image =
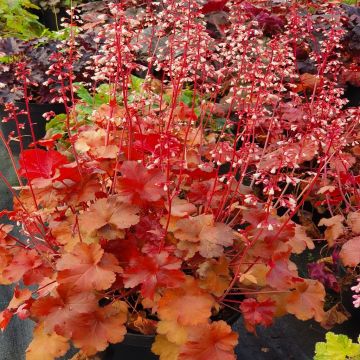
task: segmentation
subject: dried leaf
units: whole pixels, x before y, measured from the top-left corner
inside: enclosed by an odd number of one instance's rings
[[[331,308],[327,311],[325,312],[324,317],[324,318],[321,323],[321,326],[328,330],[329,330],[333,327],[338,324],[341,324],[349,319],[351,315],[341,303],[338,303]]]
[[[157,321],[153,320],[147,318],[145,312],[137,312],[139,313],[135,313],[131,314],[127,323],[127,327],[137,332],[147,335],[152,335],[156,333],[156,331]]]

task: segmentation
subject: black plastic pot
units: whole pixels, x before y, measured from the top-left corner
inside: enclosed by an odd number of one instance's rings
[[[43,9],[39,15],[39,19],[42,24],[47,28],[53,31],[58,31],[61,27],[61,18],[68,18],[69,16],[66,12],[66,8],[60,8],[56,13],[51,9],[44,10]]]
[[[158,356],[154,355],[151,351],[151,346],[154,341],[155,337],[154,335],[147,335],[132,333],[127,333],[123,342],[116,344],[112,344],[102,353],[101,358],[103,360],[117,360],[121,359],[132,360],[157,360]]]
[[[46,112],[52,111],[56,114],[65,113],[65,108],[63,104],[40,104],[32,103],[29,105],[30,111],[30,115],[36,140],[41,139],[45,134],[45,129],[46,121],[42,115]],[[0,128],[6,140],[10,134],[14,131],[14,136],[18,136],[15,122],[11,120],[7,122],[2,122],[3,117],[8,117],[8,113],[4,111],[4,106],[0,106]],[[19,124],[23,124],[24,128],[21,130],[22,142],[26,149],[32,141],[30,125],[28,121],[28,115],[18,115]],[[15,155],[19,154],[20,150],[20,145],[18,141],[10,141],[10,148]],[[15,102],[15,105],[21,110],[25,110],[26,106],[24,102]]]

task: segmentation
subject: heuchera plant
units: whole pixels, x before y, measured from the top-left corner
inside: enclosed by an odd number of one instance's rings
[[[122,342],[127,330],[156,335],[152,349],[162,360],[233,359],[238,336],[226,322],[229,312],[240,312],[249,331],[256,332],[257,325],[270,326],[276,317],[289,313],[302,320],[326,321],[324,280],[301,278],[291,256],[315,247],[307,227],[295,221],[305,202],[312,202],[332,217],[344,213],[348,217],[358,216],[358,170],[351,168],[356,164],[359,109],[346,108],[338,78],[343,70],[342,40],[346,32],[340,20],[344,13],[337,5],[313,2],[265,5],[260,1],[256,6],[242,1],[209,1],[205,5],[192,0],[175,1],[110,4],[110,20],[98,15],[83,25],[84,29],[101,26],[95,41],[100,46],[89,67],[95,73],[89,81],[78,84],[73,82],[72,65],[60,50],[52,56],[58,61],[47,72],[64,84],[57,96],[65,103],[66,114],[53,118],[48,124],[46,137],[21,152],[17,172],[19,184],[13,189],[14,209],[1,211],[20,227],[23,237],[16,237],[12,232],[14,225],[2,225],[0,240],[0,277],[2,284],[16,283],[13,299],[0,316],[0,326],[4,330],[12,317],[31,318],[37,322],[33,340],[27,350],[27,360],[51,359],[66,353],[70,342],[88,357],[103,350],[111,343]],[[336,242],[336,231],[327,218],[323,224]],[[76,50],[76,36],[72,36],[66,54]],[[309,72],[299,70],[302,61],[308,65]],[[17,110],[8,105],[15,122]]]

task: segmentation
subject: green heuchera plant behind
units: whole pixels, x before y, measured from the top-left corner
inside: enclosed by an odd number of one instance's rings
[[[46,28],[38,21],[38,16],[30,12],[32,8],[38,11],[39,7],[35,5],[29,0],[0,0],[0,37],[15,37],[24,40],[32,39],[41,35]]]
[[[355,360],[360,360],[360,343],[355,343],[345,335],[340,334],[338,335],[331,332],[326,333],[326,342],[319,342],[316,344],[314,360],[344,360],[348,359]],[[360,335],[358,341],[360,342]]]

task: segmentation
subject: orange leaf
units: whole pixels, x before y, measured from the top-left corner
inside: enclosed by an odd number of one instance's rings
[[[342,235],[344,234],[344,227],[342,222],[344,221],[344,217],[341,215],[337,215],[330,218],[322,218],[319,223],[318,225],[321,226],[326,226],[327,228],[325,231],[325,239],[327,240],[330,247],[334,245],[336,239],[337,239]]]
[[[192,217],[185,219],[178,220],[176,224],[176,229],[174,234],[177,239],[196,243],[199,242],[199,252],[203,257],[210,258],[221,256],[223,253],[223,247],[232,245],[233,241],[233,231],[229,226],[223,223],[216,223],[212,215],[203,214],[198,216]]]
[[[0,247],[0,284],[3,285],[7,285],[11,284],[12,281],[4,277],[3,272],[11,262],[12,258],[12,255],[9,250],[8,250],[4,248]]]
[[[313,249],[314,249],[314,244],[311,238],[307,236],[305,227],[297,224],[295,226],[295,234],[288,242],[289,244],[292,248],[292,252],[296,254],[299,254],[303,252],[306,248]]]
[[[175,345],[180,345],[184,344],[187,340],[188,336],[188,326],[184,326],[179,324],[176,320],[162,320],[158,322],[157,327],[157,333],[161,335],[165,335],[167,339],[168,340],[172,343],[177,344]]]
[[[9,234],[12,230],[14,226],[13,225],[5,224],[0,224],[0,244],[5,245],[12,245],[16,242],[14,240],[9,237]]]
[[[184,285],[180,288],[166,290],[159,303],[158,313],[161,320],[174,320],[179,324],[185,326],[191,326],[206,323],[211,315],[211,310],[215,303],[214,298],[205,291],[199,288],[195,280],[189,277],[188,277]]]
[[[178,360],[179,346],[171,342],[163,335],[158,335],[155,337],[155,341],[152,345],[151,349],[153,353],[160,356],[160,360]]]
[[[219,321],[209,324],[203,324],[192,329],[189,333],[189,340],[180,349],[178,360],[236,360],[234,349],[238,342],[238,334],[232,331],[231,327],[225,321]]]
[[[109,343],[117,343],[122,341],[126,332],[125,324],[127,319],[127,307],[125,303],[120,301],[118,301],[101,308],[90,314],[82,314],[76,317],[73,322],[72,327],[73,330],[71,338],[75,346],[79,348],[87,355],[93,355],[100,351],[105,350]]]
[[[170,210],[171,216],[180,217],[188,216],[188,215],[192,214],[197,211],[196,206],[184,199],[180,199],[179,197],[174,197],[171,203],[171,208]],[[165,206],[168,211],[169,211],[169,204],[167,203],[166,202]]]
[[[300,83],[295,90],[296,92],[307,91],[305,90],[313,91],[316,85],[318,90],[319,88],[320,82],[322,81],[321,77],[309,73],[305,73],[301,75],[300,76]]]
[[[116,278],[116,274],[122,271],[121,267],[118,266],[118,261],[114,255],[108,253],[104,253],[104,251],[99,244],[92,244],[78,243],[71,253],[65,254],[59,259],[56,266],[58,271],[58,282],[64,284],[68,284],[75,289],[80,291],[95,290],[104,290],[109,288]]]
[[[41,322],[35,329],[33,334],[33,339],[28,347],[26,351],[26,360],[52,360],[60,356],[65,355],[69,348],[70,347],[67,339],[55,333],[48,333],[44,330],[44,326]]]
[[[121,202],[117,196],[111,196],[113,197],[98,199],[95,203],[90,206],[89,210],[83,213],[79,216],[80,228],[82,231],[86,231],[91,236],[95,231],[98,236],[111,240],[117,238],[124,238],[124,229],[131,227],[139,222],[139,218],[138,214],[139,209],[135,206]]]
[[[360,212],[350,212],[347,217],[347,222],[353,232],[357,234],[360,234]]]
[[[356,266],[360,263],[360,235],[349,240],[343,245],[339,255],[344,265],[349,266],[355,267]]]
[[[324,317],[324,310],[323,310],[325,295],[325,290],[323,285],[319,281],[306,279],[301,283],[297,284],[296,288],[291,293],[287,298],[286,308],[288,312],[294,315],[301,320],[308,320],[314,317],[316,321],[321,321]]]
[[[221,296],[228,287],[230,283],[229,262],[225,257],[222,257],[217,260],[213,259],[208,260],[200,265],[197,272],[200,276],[200,287],[207,290],[216,296]]]
[[[82,153],[87,153],[94,157],[98,159],[115,159],[119,152],[119,147],[113,144],[105,145],[106,141],[107,134],[105,130],[100,128],[101,129],[92,130],[94,129],[89,130],[81,131],[75,143],[75,148],[77,152]]]
[[[71,215],[69,217],[63,218],[59,221],[51,220],[49,222],[49,228],[51,229],[51,233],[58,243],[64,246],[64,249],[68,252],[72,251],[75,245],[80,242],[80,237],[78,233],[78,226],[76,225],[76,221],[75,216]]]
[[[5,330],[13,316],[13,312],[8,309],[3,310],[5,311],[0,312],[0,328],[1,330]]]
[[[46,265],[43,265],[43,261],[35,250],[23,249],[19,249],[15,254],[12,260],[9,265],[5,268],[3,272],[3,276],[8,280],[13,283],[18,281],[22,278],[25,285],[37,283],[43,279],[44,277],[48,276],[52,273],[52,269]]]

